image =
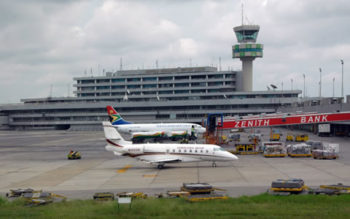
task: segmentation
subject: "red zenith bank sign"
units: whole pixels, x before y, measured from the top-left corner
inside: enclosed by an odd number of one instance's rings
[[[307,124],[320,123],[324,123],[338,121],[343,121],[350,120],[350,112],[344,112],[340,113],[331,113],[309,114],[298,114],[286,116],[281,115],[269,116],[268,115],[261,117],[256,116],[252,117],[246,117],[240,120],[230,119],[224,120],[222,128],[219,123],[217,128],[223,129],[238,128],[261,127],[275,126],[288,125]]]

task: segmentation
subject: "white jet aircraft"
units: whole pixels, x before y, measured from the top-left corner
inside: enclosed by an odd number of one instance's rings
[[[195,134],[203,134],[206,130],[205,128],[197,124],[193,123],[161,123],[139,124],[134,124],[130,122],[124,120],[118,112],[111,106],[107,106],[107,110],[108,114],[111,119],[111,122],[114,127],[119,131],[124,133],[147,132],[155,132],[164,131],[170,137],[173,132],[180,131],[187,131],[187,133],[191,134],[193,127],[193,130]]]
[[[220,147],[221,146],[206,144],[161,144],[157,143],[137,144],[133,144],[129,141],[125,141],[122,137],[110,122],[104,120],[103,125],[105,137],[108,144],[105,147],[107,151],[111,151],[118,156],[128,156],[156,165],[159,169],[163,168],[166,163],[189,162],[211,161],[213,167],[216,167],[216,161],[231,161],[239,159],[236,156]]]

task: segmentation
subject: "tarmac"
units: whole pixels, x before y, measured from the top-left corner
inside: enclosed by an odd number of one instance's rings
[[[272,181],[277,179],[302,178],[307,186],[318,186],[322,184],[333,184],[342,183],[350,186],[350,144],[349,137],[319,137],[309,133],[310,140],[318,140],[340,144],[340,158],[335,160],[315,160],[311,158],[265,158],[261,155],[238,155],[239,160],[231,162],[224,162],[218,163],[216,168],[212,167],[211,162],[187,163],[167,164],[164,169],[159,170],[155,166],[126,157],[119,157],[105,150],[106,141],[102,132],[35,131],[0,131],[0,195],[5,195],[10,189],[27,188],[39,189],[64,195],[71,199],[91,199],[95,192],[144,192],[151,195],[165,193],[169,190],[178,190],[184,182],[205,182],[219,188],[226,189],[225,193],[232,197],[259,194],[268,190]],[[82,160],[68,160],[67,155],[70,150],[78,150],[82,155]],[[270,129],[259,129],[267,140]],[[281,129],[284,133],[283,139],[288,130]]]

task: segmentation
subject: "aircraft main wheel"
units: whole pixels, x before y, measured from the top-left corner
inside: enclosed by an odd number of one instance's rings
[[[212,164],[212,167],[216,167],[216,163],[214,161]]]
[[[158,164],[157,168],[159,169],[163,169],[164,165],[165,164]]]

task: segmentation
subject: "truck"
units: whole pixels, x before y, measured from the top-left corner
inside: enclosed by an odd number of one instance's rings
[[[325,124],[318,124],[318,135],[321,136],[329,136],[331,132],[331,128],[329,123]]]

